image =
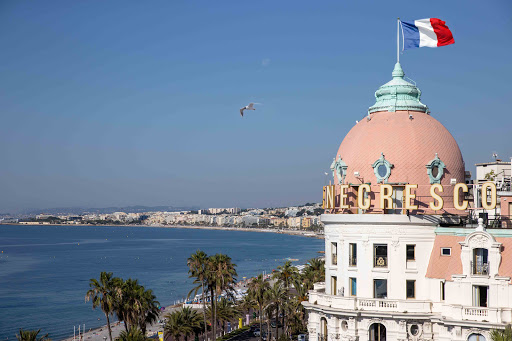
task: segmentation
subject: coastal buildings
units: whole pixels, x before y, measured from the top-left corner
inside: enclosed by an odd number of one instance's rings
[[[503,214],[510,215],[510,181],[509,164],[477,164],[477,181],[469,181],[460,149],[450,132],[430,112],[427,106],[420,102],[421,91],[413,84],[406,81],[401,65],[397,63],[392,73],[392,80],[379,88],[375,94],[377,102],[369,108],[368,116],[358,122],[343,139],[332,164],[334,185],[324,186],[324,206],[326,210],[321,219],[325,227],[325,248],[326,262],[325,283],[317,283],[304,304],[308,316],[309,341],[340,340],[367,340],[374,341],[415,340],[478,341],[489,340],[490,330],[512,322],[512,230]],[[479,171],[485,165],[495,173]]]

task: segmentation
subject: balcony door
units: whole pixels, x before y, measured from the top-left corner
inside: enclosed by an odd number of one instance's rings
[[[488,305],[488,286],[480,286],[476,285],[478,286],[473,286],[473,306],[480,307],[487,307]]]
[[[474,249],[473,250],[473,274],[482,275],[488,275],[488,250],[484,248],[476,248]]]

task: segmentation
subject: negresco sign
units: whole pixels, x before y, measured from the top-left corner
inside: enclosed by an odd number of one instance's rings
[[[342,209],[357,208],[367,210],[372,206],[371,194],[371,188],[369,184],[354,185],[332,185],[324,186],[323,191],[323,209]],[[497,203],[497,198],[496,185],[492,182],[485,182],[481,186],[482,209],[491,210],[495,208]],[[461,193],[468,193],[469,189],[467,185],[463,183],[459,183],[453,186],[453,200],[454,208],[458,210],[463,211],[468,208],[468,202]],[[393,209],[393,186],[389,184],[380,184],[380,197],[378,201],[378,209]],[[430,195],[432,200],[428,202],[429,208],[436,211],[444,208],[444,200],[440,194],[444,192],[444,187],[440,184],[434,184],[430,186]],[[418,185],[412,184],[404,184],[403,189],[404,209],[409,210],[418,210],[418,206],[410,202],[416,200],[416,194],[412,191],[418,188]],[[351,187],[357,194],[357,206],[350,206],[348,203],[348,191]],[[339,196],[339,200],[335,199]]]

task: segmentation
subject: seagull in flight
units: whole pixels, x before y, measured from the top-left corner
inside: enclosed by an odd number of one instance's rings
[[[250,104],[246,106],[241,108],[240,111],[241,116],[243,117],[243,114],[244,110],[257,110],[254,108],[254,104],[256,103],[248,103]]]

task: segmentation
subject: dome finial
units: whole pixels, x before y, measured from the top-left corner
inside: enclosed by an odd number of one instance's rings
[[[394,69],[392,73],[393,78],[404,78],[405,74],[399,62],[397,62],[394,67]]]
[[[394,112],[403,110],[424,112],[428,112],[428,107],[420,102],[421,92],[416,86],[416,85],[409,82],[404,79],[405,74],[399,62],[397,62],[392,73],[393,79],[379,88],[375,93],[376,103],[369,108],[369,113],[372,113],[382,111]]]

